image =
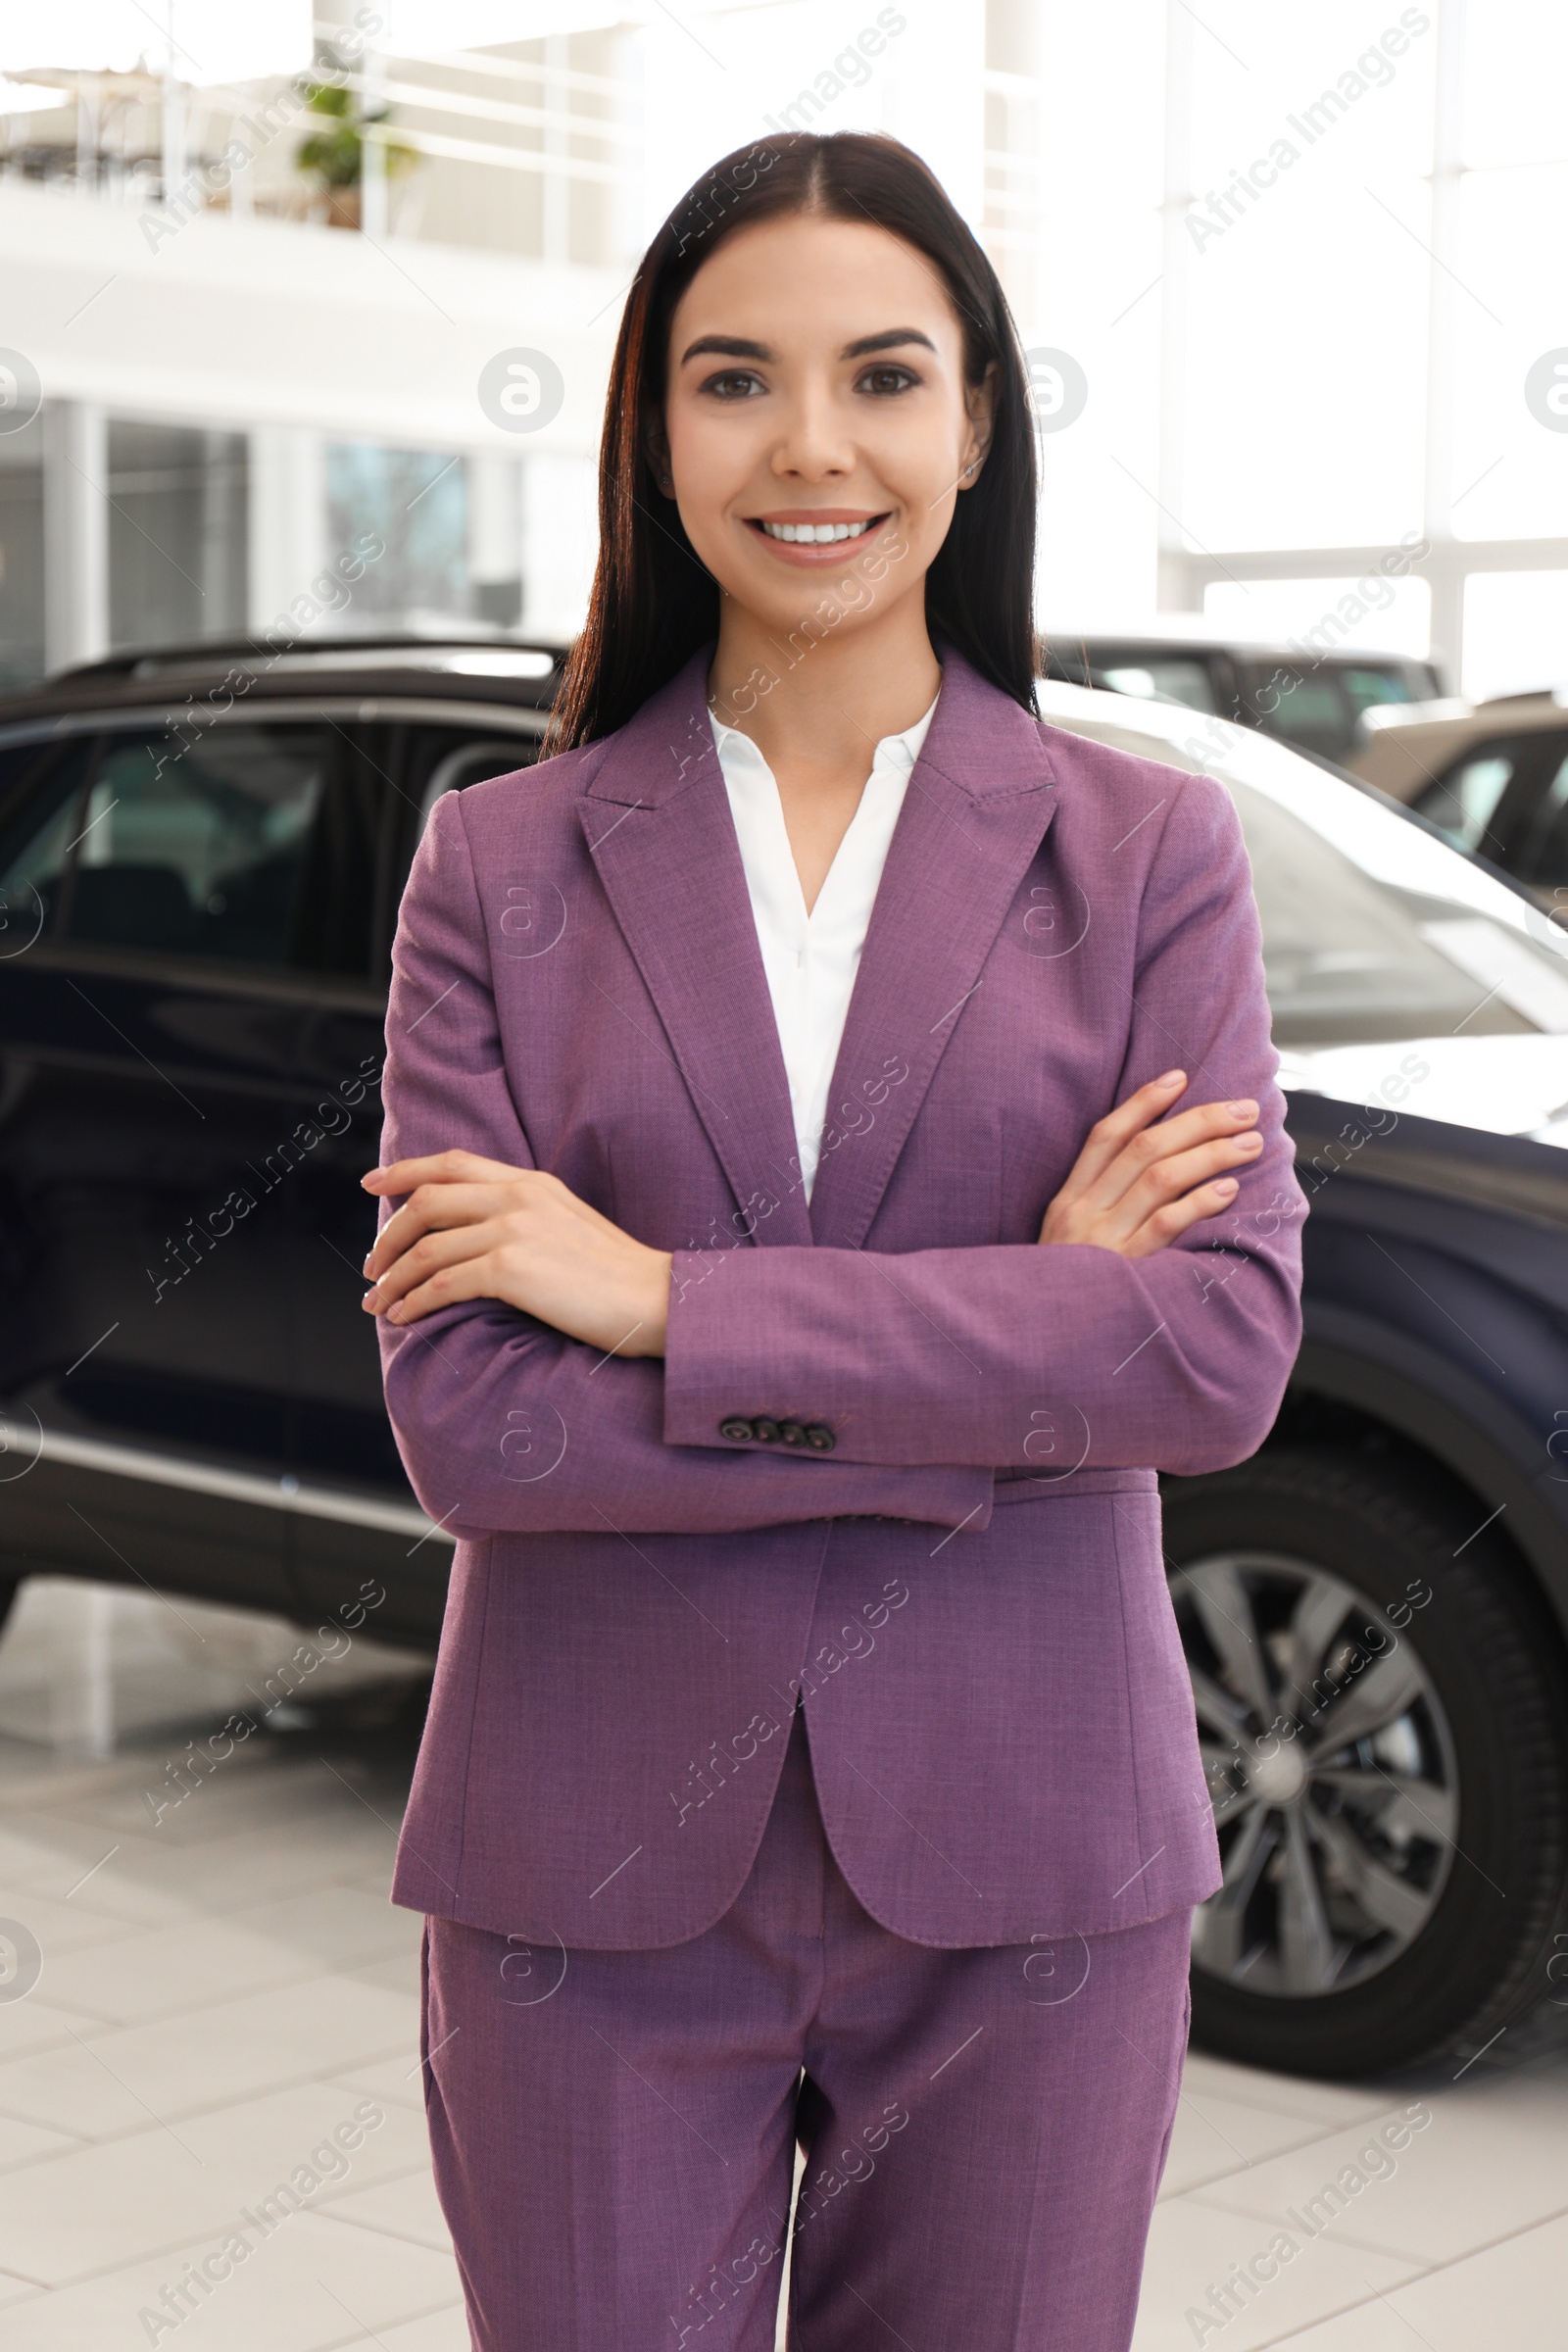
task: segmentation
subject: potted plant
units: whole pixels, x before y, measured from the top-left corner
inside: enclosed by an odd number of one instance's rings
[[[383,106],[362,109],[357,94],[341,83],[325,81],[310,83],[305,96],[311,112],[325,119],[320,128],[302,140],[296,151],[297,167],[318,179],[326,199],[327,224],[358,229],[362,224],[362,193],[366,126],[387,122],[391,110]],[[417,159],[417,151],[403,140],[381,139],[384,171],[390,180],[408,171]]]

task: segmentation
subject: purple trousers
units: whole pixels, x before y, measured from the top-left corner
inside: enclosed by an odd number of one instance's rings
[[[1132,2336],[1147,2230],[1174,2119],[1187,2035],[1188,1911],[1108,1936],[946,1949],[898,1938],[863,1910],[835,1865],[817,1808],[803,1712],[796,1715],[774,1805],[751,1875],[731,1910],[697,1938],[661,1950],[587,1951],[539,1946],[432,1916],[425,1936],[424,2075],[436,2181],[463,2274],[475,2352],[772,2352],[797,2142],[807,2161],[793,2226],[788,2341],[799,2352],[864,2352],[879,2344],[937,2352],[1125,2352]]]

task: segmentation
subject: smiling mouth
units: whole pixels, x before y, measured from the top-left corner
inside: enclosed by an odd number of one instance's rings
[[[750,518],[751,526],[770,538],[787,543],[823,545],[857,540],[872,531],[889,518],[885,514],[867,517],[858,522],[791,523]]]

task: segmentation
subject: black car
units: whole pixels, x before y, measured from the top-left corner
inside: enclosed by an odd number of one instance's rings
[[[1050,632],[1043,643],[1043,667],[1047,678],[1146,699],[1165,700],[1250,726],[1331,760],[1345,760],[1361,739],[1363,714],[1370,710],[1425,704],[1444,693],[1440,674],[1431,662],[1398,654],[1312,648],[1309,642],[1249,641],[1213,633],[1185,616],[1156,631],[1119,633]]]
[[[369,1581],[386,1587],[374,1630],[433,1644],[441,1620],[452,1546],[413,1500],[382,1407],[374,1332],[358,1306],[374,1212],[358,1180],[377,1156],[388,956],[402,883],[429,805],[441,793],[534,759],[559,672],[552,653],[491,646],[357,646],[276,656],[243,647],[100,663],[0,708],[0,1237],[8,1311],[0,1328],[0,1393],[9,1457],[0,1467],[7,1581],[39,1569],[144,1582],[308,1618],[346,1603]]]
[[[1209,766],[1235,794],[1254,865],[1275,1028],[1309,1215],[1303,1352],[1274,1433],[1252,1461],[1216,1476],[1165,1482],[1166,1551],[1227,1875],[1194,1925],[1195,2030],[1208,2046],[1282,2069],[1336,2075],[1481,2042],[1550,1991],[1564,1965],[1568,1542],[1568,957],[1535,906],[1378,794],[1212,714],[1045,683],[1050,721],[1182,767]],[[239,648],[96,665],[0,709],[0,1232],[9,1311],[0,1342],[4,1575],[61,1572],[248,1603],[312,1622],[376,1591],[374,1631],[430,1643],[439,1629],[451,1548],[407,1489],[382,1409],[373,1328],[358,1307],[374,1211],[357,1179],[374,1159],[389,944],[403,878],[433,798],[534,758],[559,673],[549,649],[406,644],[262,654]],[[1220,1232],[1208,1282],[1234,1276]]]

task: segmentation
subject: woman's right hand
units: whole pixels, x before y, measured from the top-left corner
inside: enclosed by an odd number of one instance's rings
[[[1186,1087],[1186,1073],[1176,1069],[1141,1088],[1093,1127],[1070,1174],[1046,1212],[1039,1243],[1096,1245],[1131,1258],[1152,1254],[1168,1247],[1195,1223],[1223,1212],[1238,1192],[1237,1180],[1223,1172],[1255,1161],[1263,1142],[1253,1125],[1259,1105],[1250,1100],[1201,1104],[1168,1118],[1164,1114]]]

